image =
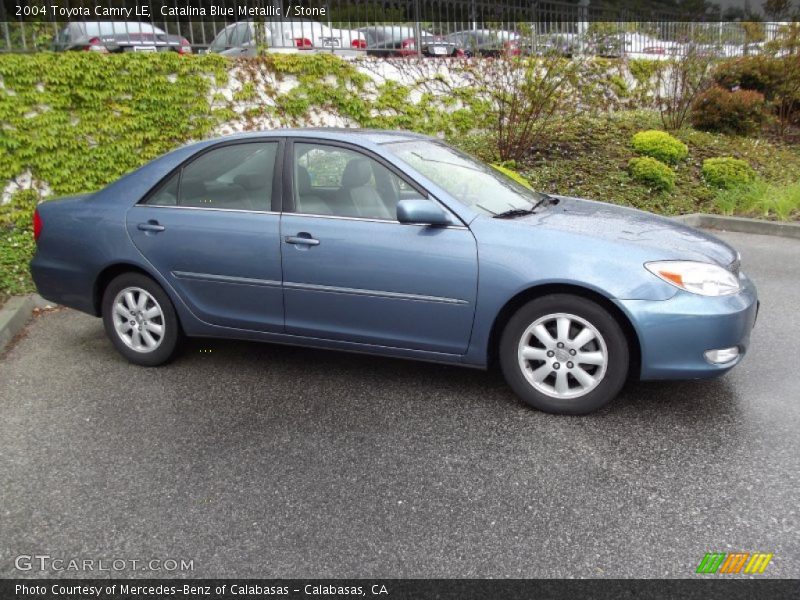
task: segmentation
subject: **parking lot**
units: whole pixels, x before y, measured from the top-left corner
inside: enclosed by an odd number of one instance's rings
[[[15,556],[41,554],[64,558],[193,559],[194,577],[691,577],[706,551],[775,553],[763,576],[800,577],[800,527],[798,509],[800,482],[800,388],[798,384],[800,240],[741,234],[719,234],[742,251],[744,268],[758,284],[762,305],[749,356],[725,378],[706,382],[633,383],[608,408],[588,417],[558,417],[534,411],[519,402],[497,373],[331,352],[251,343],[194,340],[176,362],[166,368],[144,369],[127,364],[112,348],[98,319],[65,309],[39,316],[0,362],[0,577],[53,575],[14,569]],[[92,573],[60,572],[61,576],[84,576]]]

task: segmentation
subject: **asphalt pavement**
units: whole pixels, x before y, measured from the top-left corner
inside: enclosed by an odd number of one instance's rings
[[[608,408],[587,417],[558,417],[535,411],[519,402],[497,373],[332,352],[243,342],[193,341],[180,358],[167,368],[145,369],[129,365],[111,348],[99,320],[67,309],[40,315],[0,361],[0,577],[109,576],[109,572],[16,570],[16,557],[46,555],[54,559],[192,560],[192,571],[147,572],[127,566],[113,575],[218,577],[691,577],[706,552],[767,552],[775,555],[762,577],[800,577],[800,372],[799,361],[800,240],[755,235],[719,234],[742,251],[743,267],[759,286],[762,307],[746,360],[723,379],[701,382],[633,383]]]

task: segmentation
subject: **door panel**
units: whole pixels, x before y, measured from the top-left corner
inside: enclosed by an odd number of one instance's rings
[[[333,218],[309,215],[285,214],[281,222],[281,237],[304,237],[319,241],[318,245],[283,243],[283,260],[286,331],[292,334],[405,348],[460,354],[467,350],[474,314],[477,283],[477,257],[475,240],[467,228],[438,228],[404,225],[396,222]]]
[[[128,212],[127,228],[138,249],[168,281],[199,318],[209,323],[231,327],[277,332],[283,332],[283,309],[279,231],[280,218],[278,214],[189,209],[138,205]],[[164,227],[163,231],[155,233],[138,230],[138,224],[153,221]]]
[[[283,308],[280,230],[280,215],[272,210],[274,197],[280,198],[280,177],[273,177],[276,164],[281,165],[279,141],[222,144],[199,155],[181,168],[140,204],[130,209],[127,215],[127,229],[135,245],[170,284],[198,318],[215,325],[272,332],[283,332]]]

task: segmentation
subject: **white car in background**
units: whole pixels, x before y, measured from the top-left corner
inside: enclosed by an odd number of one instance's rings
[[[280,21],[267,21],[260,24],[263,28],[263,42],[269,50],[283,52],[305,50],[365,50],[367,44],[364,35],[356,31],[332,28],[316,21],[304,19]],[[251,56],[257,53],[256,23],[252,21],[242,21],[228,26],[220,31],[209,46],[209,52],[232,56]]]

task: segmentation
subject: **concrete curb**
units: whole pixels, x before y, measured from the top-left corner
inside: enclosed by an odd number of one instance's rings
[[[747,218],[695,213],[676,217],[672,219],[696,227],[713,229],[744,233],[776,236],[800,239],[800,224],[796,223],[767,221]]]
[[[41,308],[54,307],[55,305],[43,299],[37,294],[33,294],[28,296],[15,296],[10,298],[0,310],[0,353],[4,350],[13,339],[25,326],[32,315],[34,309]]]

